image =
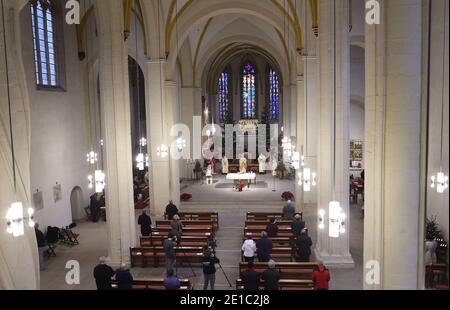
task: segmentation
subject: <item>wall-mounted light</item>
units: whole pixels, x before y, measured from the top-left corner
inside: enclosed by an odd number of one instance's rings
[[[21,202],[14,202],[8,210],[6,215],[7,223],[7,232],[15,237],[18,237],[24,235],[24,221],[28,218],[28,226],[33,228],[35,226],[34,217],[34,208],[28,208],[27,212],[29,217],[24,217],[23,212],[23,206]]]
[[[340,235],[345,233],[346,229],[346,215],[342,211],[339,201],[331,201],[329,204],[329,210],[328,223],[329,227],[328,231],[329,233],[329,237],[335,238],[339,238]],[[326,212],[324,209],[320,209],[318,213],[318,227],[321,231],[325,228]]]
[[[311,172],[311,168],[303,168],[303,172],[300,172],[298,175],[299,180],[298,183],[299,186],[303,186],[303,191],[307,192],[311,191],[311,186],[316,186],[316,174],[315,172]]]
[[[95,189],[97,193],[102,193],[106,185],[105,180],[105,175],[103,171],[101,170],[96,170],[94,174],[95,176]]]
[[[186,147],[186,140],[180,137],[176,140],[176,144],[177,148],[180,152]]]
[[[89,152],[86,156],[86,158],[87,162],[91,164],[95,164],[96,163],[98,159],[98,154],[93,151]]]
[[[143,147],[147,146],[147,139],[144,137],[143,137],[139,140],[139,144],[142,148]]]
[[[431,178],[431,185],[430,183],[431,188],[436,188],[436,191],[439,193],[444,193],[445,191],[448,187],[448,181],[449,177],[447,176],[442,172],[438,172],[435,177],[435,175],[434,174]]]
[[[165,145],[164,144],[160,145],[157,149],[157,156],[163,158],[164,158],[168,156],[168,147]]]
[[[149,157],[143,153],[139,153],[136,158],[137,166],[136,164],[137,169],[141,171],[145,170],[146,169],[144,168],[149,166],[148,160],[149,162]]]

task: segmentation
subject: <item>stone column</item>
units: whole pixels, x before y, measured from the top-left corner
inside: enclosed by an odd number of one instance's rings
[[[409,1],[381,1],[381,25],[366,26],[366,90],[365,185],[364,261],[364,265],[380,267],[379,282],[370,279],[364,282],[365,289],[418,289],[418,270],[423,266],[418,266],[419,244],[423,242],[423,236],[419,236],[420,166],[420,125],[421,95],[422,1],[417,0]]]
[[[169,147],[170,145],[167,139],[166,119],[165,98],[165,73],[165,65],[166,61],[161,58],[148,61],[147,66],[148,74],[147,83],[150,96],[147,96],[146,108],[147,118],[147,126],[149,141],[149,150],[151,178],[151,198],[150,205],[152,215],[160,217],[164,215],[166,205],[171,198],[170,189],[170,169],[169,156],[162,158],[157,155],[157,148],[163,144]]]
[[[304,86],[305,88],[304,75],[297,75],[296,84],[296,106],[297,106],[295,115],[296,119],[296,151],[300,153],[300,155],[304,154],[304,145],[305,141],[304,137],[305,133],[305,91]],[[302,172],[302,168],[301,164],[299,168],[296,172],[295,181],[295,187],[296,191],[295,195],[296,203],[296,207],[297,211],[304,211],[304,195],[303,186],[298,185],[299,178],[298,177],[299,173]],[[300,58],[299,64],[302,65],[303,63]]]
[[[320,122],[318,188],[318,210],[326,210],[325,229],[318,229],[318,234],[316,248],[316,257],[323,260],[328,266],[353,266],[353,261],[349,251],[349,160],[349,85],[350,81],[349,70],[350,58],[349,60],[348,0],[335,1],[319,0],[320,23],[319,27],[320,53]],[[328,225],[329,207],[329,202],[335,200],[339,202],[343,213],[347,216],[346,225],[346,231],[337,238],[329,237]],[[334,95],[334,61],[336,61],[336,99]],[[336,17],[336,33],[334,33],[334,13]],[[334,44],[334,35],[336,35],[336,52]],[[333,107],[336,100],[336,109]],[[336,4],[336,12],[333,11]]]
[[[178,117],[176,112],[178,109],[178,93],[177,84],[173,81],[166,81],[165,84],[166,99],[165,103],[166,113],[166,125],[165,123],[168,144],[169,146],[175,141],[176,137],[170,137],[170,131],[171,127],[177,122]],[[180,206],[180,169],[179,160],[174,160],[171,155],[170,162],[170,195],[171,199],[175,205]]]
[[[123,9],[122,2],[110,0],[97,0],[95,4],[97,20],[99,27],[99,38],[100,82],[104,127],[106,190],[106,199],[108,224],[108,249],[109,259],[112,265],[118,265],[122,263],[129,263],[129,248],[135,245],[136,241],[135,215],[133,197],[133,190],[131,138],[130,108],[128,62],[128,52],[124,41],[123,20]]]
[[[12,290],[16,289],[25,290],[39,289],[40,283],[38,252],[34,229],[30,228],[25,220],[24,235],[19,237],[14,237],[6,232],[7,228],[5,216],[12,203],[16,201],[22,201],[24,208],[24,215],[26,215],[32,199],[30,188],[30,107],[20,45],[20,32],[19,11],[9,7],[18,4],[13,1],[5,1],[5,31],[3,27],[3,22],[0,4],[0,122],[3,126],[0,126],[0,212],[1,216],[0,225],[0,290]],[[13,172],[12,173],[13,161],[11,151],[11,144],[9,124],[9,110],[7,98],[7,76],[4,49],[6,44],[9,78],[14,148],[14,162],[16,169],[16,179],[17,191],[14,191]],[[4,31],[6,36],[6,43],[4,39]]]

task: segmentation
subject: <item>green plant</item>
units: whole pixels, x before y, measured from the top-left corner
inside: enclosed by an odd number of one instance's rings
[[[436,219],[438,217],[434,216],[435,217],[432,216],[431,218],[427,218],[426,221],[426,238],[427,240],[431,240],[442,239],[443,237],[442,231],[441,230],[438,225]]]
[[[279,161],[277,165],[277,168],[275,169],[281,179],[285,178],[284,177],[284,175],[286,171],[287,170],[285,165],[283,161]]]
[[[199,175],[202,171],[202,167],[200,161],[197,160],[194,167],[193,172],[195,173],[197,181],[199,179]]]

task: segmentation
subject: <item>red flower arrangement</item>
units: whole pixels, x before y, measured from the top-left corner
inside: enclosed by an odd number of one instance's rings
[[[180,197],[181,201],[187,201],[191,199],[192,197],[192,195],[188,193],[183,193]]]
[[[288,201],[286,200],[291,200],[295,197],[294,196],[291,192],[287,191],[288,192],[283,192],[281,196],[283,200]]]

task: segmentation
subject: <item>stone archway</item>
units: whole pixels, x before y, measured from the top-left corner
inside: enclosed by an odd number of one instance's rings
[[[83,218],[83,209],[85,205],[83,196],[83,192],[81,188],[77,186],[72,189],[70,197],[71,210],[72,216],[72,221],[75,222]]]

